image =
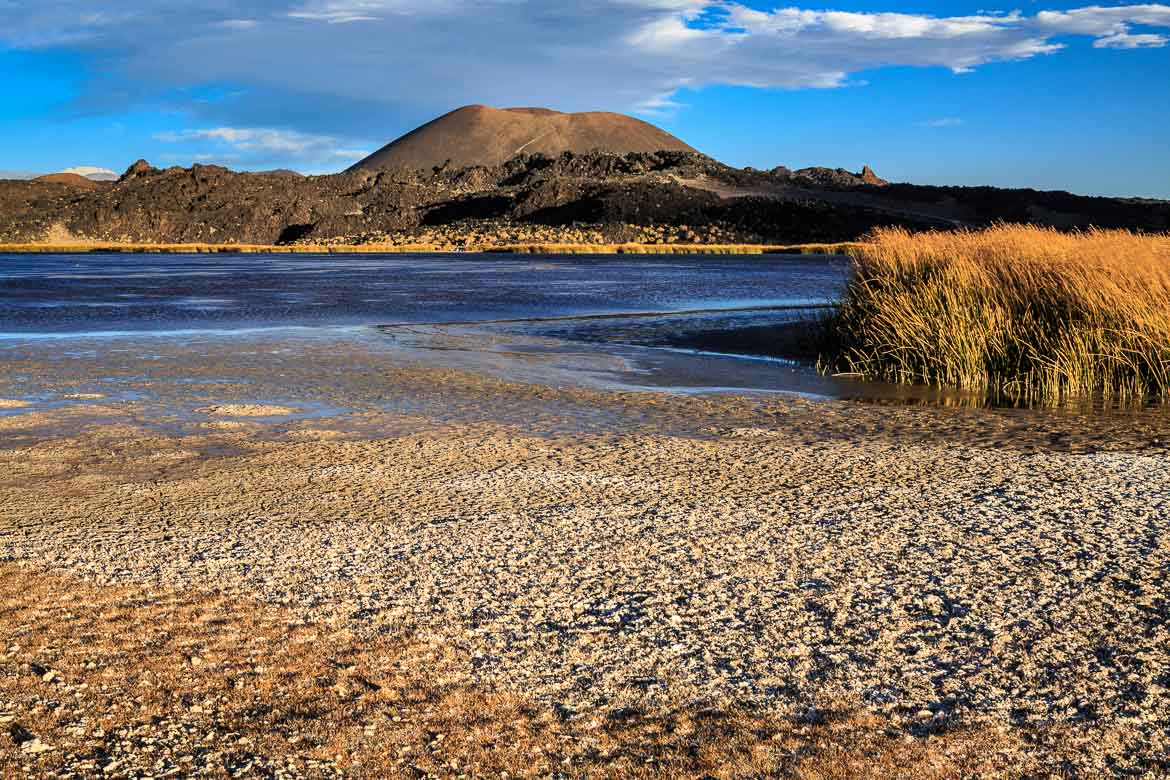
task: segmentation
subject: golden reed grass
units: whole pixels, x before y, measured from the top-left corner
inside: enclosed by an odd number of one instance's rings
[[[1032,226],[1001,225],[980,231],[910,233],[898,228],[877,229],[865,243],[850,250],[854,270],[841,308],[832,325],[835,368],[889,381],[936,383],[1031,402],[1052,402],[1065,397],[1092,394],[1133,400],[1166,395],[1170,385],[1170,235],[1139,235],[1123,230],[1093,230],[1073,234]]]

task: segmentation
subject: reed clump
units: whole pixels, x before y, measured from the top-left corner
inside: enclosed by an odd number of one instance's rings
[[[935,383],[1028,402],[1055,402],[1067,397],[1100,394],[1113,399],[1167,398],[1170,387],[1170,236],[1137,234],[1122,230],[1095,230],[1071,234],[1034,226],[1002,225],[979,231],[911,233],[899,228],[879,228],[864,243],[849,250],[854,267],[841,308],[831,324],[830,364],[835,370],[904,383]]]

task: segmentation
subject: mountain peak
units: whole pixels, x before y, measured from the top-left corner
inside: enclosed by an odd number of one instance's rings
[[[153,166],[144,159],[139,158],[120,176],[120,181],[125,181],[156,170]]]
[[[876,186],[884,186],[888,184],[886,180],[879,178],[869,165],[864,165],[862,172],[858,176],[864,184]]]
[[[597,150],[617,154],[636,152],[679,151],[695,152],[689,145],[651,124],[630,116],[607,112],[566,113],[539,107],[495,108],[480,104],[472,104],[454,110],[402,136],[353,166],[350,170],[366,170],[391,168],[428,169],[448,164],[457,167],[498,165],[520,154],[541,154],[553,157],[565,152],[585,153]]]

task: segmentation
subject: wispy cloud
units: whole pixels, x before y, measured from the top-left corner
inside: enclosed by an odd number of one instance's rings
[[[290,18],[325,22],[333,24],[343,24],[375,21],[388,16],[412,16],[440,14],[458,9],[461,5],[453,0],[312,0],[291,10],[287,14]]]
[[[228,30],[243,31],[250,30],[258,26],[259,22],[253,19],[226,19],[215,23],[217,27]]]
[[[679,102],[673,98],[675,91],[666,92],[652,96],[635,104],[631,110],[635,113],[650,117],[665,117],[674,115],[680,110],[686,107],[683,103]]]
[[[1166,46],[1170,41],[1167,36],[1155,34],[1133,34],[1126,32],[1119,32],[1096,39],[1093,44],[1095,48],[1115,48],[1126,49],[1149,48],[1160,48]]]
[[[196,150],[210,146],[220,149],[220,153],[201,151],[194,151],[190,156],[194,160],[205,161],[216,159],[231,160],[258,159],[291,159],[320,162],[353,162],[369,154],[369,150],[350,148],[334,137],[279,129],[259,128],[214,127],[155,134],[156,140],[168,143],[184,143]]]
[[[941,117],[923,121],[918,123],[918,127],[933,128],[949,128],[961,126],[965,124],[965,120],[959,117]]]

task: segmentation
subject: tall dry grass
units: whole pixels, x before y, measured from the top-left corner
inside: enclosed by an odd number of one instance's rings
[[[1072,395],[1101,394],[1113,398],[1166,397],[1170,386],[1170,236],[1140,235],[1121,230],[1095,230],[1070,234],[1033,226],[1002,225],[980,231],[911,233],[899,228],[878,228],[865,243],[850,250],[854,270],[840,311],[832,324],[833,365],[841,370],[892,381],[936,383],[1021,400],[1049,403]]]

